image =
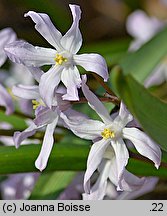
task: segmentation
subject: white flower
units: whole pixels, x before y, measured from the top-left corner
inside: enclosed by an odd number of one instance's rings
[[[166,25],[167,23],[166,21],[161,21],[159,20],[155,17],[149,17],[144,11],[138,10],[129,15],[126,23],[126,27],[129,34],[134,37],[134,39],[130,45],[129,50],[132,51],[138,50],[140,47],[148,41]],[[149,87],[154,85],[158,85],[162,83],[167,80],[167,67],[166,60],[162,62],[152,71],[152,72],[148,78],[146,79],[145,83],[144,83],[146,87]]]
[[[4,88],[0,83],[0,106],[4,106],[6,109],[6,115],[11,115],[9,114],[13,113],[14,109],[14,105],[12,99],[12,98],[8,92],[7,92],[6,88]]]
[[[67,88],[67,93],[63,97],[63,99],[70,100],[79,100],[77,88],[80,88],[81,84],[80,74],[76,66],[80,65],[88,71],[92,71],[98,74],[103,77],[105,81],[108,79],[108,75],[107,66],[105,61],[100,55],[96,54],[84,54],[76,55],[80,48],[82,44],[82,39],[81,34],[79,28],[79,22],[81,14],[80,7],[76,5],[70,5],[71,10],[73,18],[73,23],[71,27],[64,36],[55,28],[47,14],[30,11],[24,16],[30,16],[35,23],[35,27],[38,32],[55,48],[53,49],[39,47],[35,47],[28,43],[20,41],[18,41],[7,46],[6,46],[5,50],[10,59],[15,62],[23,64],[29,67],[39,67],[43,65],[52,65],[48,72],[42,75],[39,85],[39,90],[41,95],[47,106],[51,108],[54,92],[55,89],[58,85],[61,80]]]
[[[7,56],[5,52],[4,51],[4,46],[16,40],[16,35],[14,31],[10,28],[6,28],[0,31],[0,67],[4,64],[7,58]],[[14,107],[11,96],[9,94],[5,88],[0,84],[0,105],[5,107],[6,109],[6,113],[7,115],[11,114],[14,110]]]
[[[83,196],[83,200],[92,200],[113,199],[133,199],[138,197],[153,190],[158,180],[158,178],[154,177],[147,177],[139,178],[126,170],[124,170],[123,176],[121,182],[121,186],[124,191],[118,192],[115,187],[115,186],[117,182],[117,174],[116,176],[117,168],[116,161],[114,157],[107,152],[107,157],[103,159],[98,168],[99,175],[95,182],[91,188],[89,194],[84,192]]]
[[[52,109],[46,106],[39,93],[39,86],[31,86],[17,85],[19,86],[14,86],[12,90],[14,95],[28,100],[32,100],[34,111],[35,109],[35,119],[30,123],[28,128],[21,132],[18,131],[14,133],[13,139],[15,145],[17,149],[23,141],[29,137],[35,134],[38,130],[42,130],[45,129],[44,139],[43,140],[41,150],[39,155],[35,162],[35,166],[41,171],[45,169],[46,168],[49,157],[54,144],[54,134],[56,127],[58,123],[63,123],[60,114],[60,112],[65,112],[67,116],[68,115],[69,115],[73,118],[78,119],[77,115],[79,113],[71,109],[71,106],[69,101],[62,100],[62,91],[64,94],[64,89],[57,89],[54,95],[54,101],[53,99]],[[39,76],[35,78],[39,79]]]
[[[5,62],[7,58],[7,56],[5,52],[4,51],[4,46],[8,44],[9,43],[11,43],[16,40],[16,35],[14,31],[10,28],[5,28],[1,30],[0,33],[0,66],[2,66]]]
[[[13,137],[16,148],[18,148],[23,141],[36,133],[36,131],[40,130],[44,127],[46,127],[46,129],[42,145],[41,151],[35,163],[35,165],[41,172],[46,167],[48,159],[50,155],[54,142],[54,140],[53,135],[59,119],[59,112],[69,108],[71,106],[70,105],[69,101],[62,101],[61,98],[62,95],[58,93],[55,93],[54,100],[53,109],[48,108],[44,103],[41,98],[39,92],[39,87],[37,86],[27,86],[19,85],[13,87],[13,94],[17,96],[25,99],[32,100],[33,106],[35,110],[35,116],[36,118],[34,120],[27,129],[21,132],[15,132]]]
[[[131,128],[125,127],[128,122],[132,121],[132,117],[127,111],[122,103],[120,108],[119,115],[114,119],[112,119],[103,104],[98,99],[89,89],[85,83],[87,79],[83,76],[82,90],[89,104],[96,112],[101,118],[103,122],[100,121],[87,119],[78,120],[67,118],[62,112],[61,116],[70,129],[78,136],[82,138],[89,139],[99,139],[92,146],[88,157],[87,164],[87,169],[85,174],[84,183],[84,188],[86,193],[90,193],[90,179],[93,174],[100,164],[103,158],[105,153],[109,146],[111,147],[113,157],[116,160],[112,160],[116,163],[117,171],[116,173],[113,169],[113,175],[116,175],[117,182],[115,182],[119,191],[123,189],[121,184],[126,165],[128,164],[129,154],[127,148],[125,144],[124,139],[130,140],[133,144],[139,153],[153,161],[155,164],[156,168],[158,168],[160,164],[161,158],[161,151],[158,145],[153,142],[145,133],[136,128]]]
[[[140,10],[136,10],[136,11],[129,15],[127,19],[126,26],[126,28],[129,34],[134,37],[134,39],[131,44],[129,49],[132,50],[136,50],[142,46],[142,45],[148,41],[158,32],[164,27],[165,23],[159,20],[155,17],[149,17],[144,11]]]

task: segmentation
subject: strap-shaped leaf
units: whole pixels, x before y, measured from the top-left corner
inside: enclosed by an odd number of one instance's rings
[[[163,150],[167,151],[167,104],[163,102],[154,96],[146,89],[140,84],[130,75],[124,76],[121,71],[113,71],[112,76],[111,74],[112,80],[112,82],[116,91],[128,107],[129,111],[137,118],[139,122],[142,126],[145,131],[160,145]]]
[[[165,29],[159,33],[153,38],[139,49],[136,53],[131,53],[121,60],[120,65],[123,70],[123,74],[132,74],[135,79],[142,83],[148,76],[153,70],[158,63],[163,59],[166,54],[167,56],[167,28]]]

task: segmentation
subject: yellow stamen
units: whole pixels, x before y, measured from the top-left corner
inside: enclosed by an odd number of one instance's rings
[[[101,134],[104,139],[114,138],[115,136],[115,134],[113,130],[112,132],[109,128],[105,128],[103,132]]]
[[[65,62],[67,62],[67,58],[65,58],[61,55],[60,54],[56,54],[56,58],[55,59],[56,65],[61,65]]]
[[[40,106],[45,106],[45,105],[41,99],[41,101],[33,100],[32,99],[33,108],[34,110],[38,108]]]

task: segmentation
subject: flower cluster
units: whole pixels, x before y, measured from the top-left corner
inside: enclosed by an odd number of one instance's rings
[[[54,143],[54,135],[56,127],[60,125],[70,130],[77,136],[83,139],[92,140],[93,143],[90,150],[87,162],[87,168],[84,177],[84,188],[83,199],[104,199],[107,195],[109,198],[112,192],[122,191],[140,193],[150,185],[155,185],[157,179],[144,177],[140,178],[129,172],[126,168],[129,157],[129,141],[138,152],[152,161],[158,170],[161,160],[161,151],[158,145],[139,129],[128,125],[133,119],[132,115],[128,112],[125,105],[121,101],[119,111],[116,117],[109,113],[101,101],[89,88],[87,84],[87,75],[80,76],[78,65],[86,70],[97,74],[106,82],[109,76],[106,61],[101,55],[93,53],[89,54],[77,54],[81,47],[82,43],[82,37],[79,28],[79,23],[81,16],[81,11],[79,6],[75,5],[69,5],[72,13],[73,22],[69,30],[63,36],[55,27],[47,14],[30,11],[24,17],[30,17],[35,24],[35,29],[45,38],[52,48],[47,48],[34,46],[22,40],[17,40],[15,35],[11,29],[5,29],[0,33],[0,37],[2,41],[7,39],[10,34],[11,37],[3,45],[5,52],[3,51],[0,64],[4,62],[7,55],[11,61],[27,69],[31,75],[30,82],[19,84],[14,81],[15,86],[12,89],[12,94],[29,103],[35,112],[35,118],[30,123],[29,127],[21,132],[15,132],[13,138],[17,149],[23,141],[34,134],[39,130],[45,131],[42,145],[40,153],[34,165],[41,171],[45,169]],[[74,110],[72,106],[72,101],[80,101],[78,90],[82,93],[91,109],[97,113],[101,120],[94,120],[83,114]],[[8,115],[14,110],[11,97],[4,88],[0,84],[0,95],[1,93],[0,105],[6,106]],[[43,65],[50,65],[49,71],[43,71]],[[141,45],[142,41],[148,38],[143,38],[136,45]],[[159,23],[155,20],[153,20],[158,29]],[[96,175],[95,181],[91,180]],[[153,28],[152,34],[155,33]],[[25,80],[28,78],[26,74]],[[148,19],[148,24],[151,26]]]

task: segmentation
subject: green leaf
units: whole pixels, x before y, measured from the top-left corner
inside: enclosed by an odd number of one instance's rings
[[[120,61],[120,65],[123,70],[124,75],[125,74],[132,74],[134,78],[138,81],[142,83],[148,76],[153,70],[155,67],[163,58],[167,53],[167,44],[166,40],[167,36],[167,28],[164,29],[164,30],[157,34],[154,38],[144,45],[136,52],[128,55]]]
[[[131,75],[123,76],[123,74],[119,71],[113,71],[111,77],[112,82],[116,91],[117,92],[128,107],[129,111],[136,117],[143,128],[161,147],[163,149],[167,152],[167,104],[165,103],[164,103],[154,96],[134,79]]]
[[[32,193],[29,199],[37,200],[43,200],[56,199],[60,194],[70,183],[73,179],[76,174],[76,172],[70,171],[55,171],[57,172],[47,173],[43,172],[38,179],[36,183]]]
[[[20,146],[19,150],[12,146],[0,146],[0,174],[8,174],[12,173],[29,172],[38,171],[35,167],[35,161],[37,158],[40,151],[41,145],[39,144],[29,144],[31,145],[26,145]],[[50,156],[48,165],[45,171],[66,170],[74,170],[72,171],[84,170],[86,166],[86,163],[89,150],[89,145],[83,145],[73,144],[71,139],[70,141],[69,141],[65,143],[56,143],[53,148]]]
[[[43,172],[45,174],[50,171],[81,171],[86,169],[86,163],[90,147],[89,145],[84,145],[72,144],[73,140],[71,138],[70,142],[63,143],[59,143],[54,146],[48,162],[47,168]],[[0,174],[6,174],[26,172],[35,172],[39,171],[35,167],[35,161],[40,151],[41,145],[36,144],[28,145],[21,146],[18,150],[13,147],[0,147]],[[146,175],[158,176],[162,177],[167,178],[166,168],[163,167],[158,170],[156,170],[152,162],[150,164],[132,159],[130,159],[130,163],[128,165],[128,169],[141,176]],[[167,156],[165,153],[161,161],[167,162]],[[48,178],[49,174],[42,178]],[[44,192],[45,194],[48,192]],[[148,167],[148,169],[145,168]]]
[[[26,128],[27,126],[24,119],[21,117],[19,117],[13,114],[11,115],[6,115],[4,112],[0,111],[0,118],[1,122],[6,122],[12,125],[15,129],[16,130],[21,130]]]
[[[128,49],[130,41],[130,39],[128,38],[124,39],[103,41],[97,43],[93,43],[89,44],[86,45],[81,48],[80,53],[90,52],[94,53],[98,53],[102,55],[116,53],[124,52]]]
[[[167,168],[163,167],[161,167],[157,170],[153,165],[154,164],[148,163],[146,163],[142,161],[136,160],[132,158],[129,161],[127,168],[129,171],[136,175],[141,176],[157,176],[161,178],[165,178],[166,180],[167,176]]]

